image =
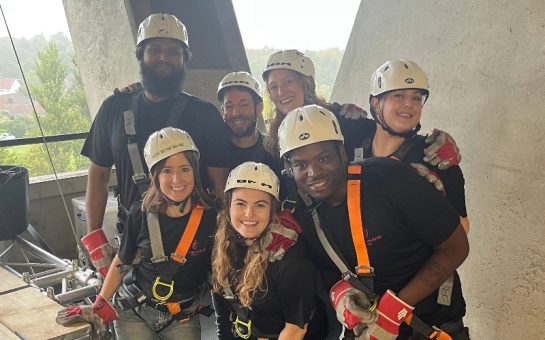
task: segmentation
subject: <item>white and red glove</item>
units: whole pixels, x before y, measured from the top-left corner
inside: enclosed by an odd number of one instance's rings
[[[431,135],[427,137],[425,143],[431,145],[424,150],[425,157],[423,158],[425,162],[437,167],[441,170],[445,170],[452,166],[460,164],[461,159],[461,155],[454,139],[447,133],[438,129],[434,129]]]
[[[100,274],[104,279],[107,274],[113,258],[115,255],[115,250],[112,245],[109,244],[106,236],[102,228],[100,228],[88,234],[81,239],[82,242],[89,253],[92,262],[96,269]]]
[[[400,324],[406,320],[411,315],[414,308],[397,297],[391,290],[387,290],[381,298],[377,306],[378,317],[376,321],[366,329],[364,334],[361,337],[365,339],[376,340],[395,340],[399,333]]]
[[[418,174],[426,179],[430,184],[434,185],[435,189],[438,190],[443,196],[447,195],[442,181],[438,175],[433,171],[424,165],[419,163],[410,163],[411,166],[416,170]]]
[[[339,111],[339,115],[347,119],[357,120],[366,118],[367,116],[367,112],[362,108],[354,104],[342,104],[341,106],[341,110]]]
[[[345,327],[350,330],[353,330],[356,336],[362,333],[366,327],[377,319],[377,314],[367,296],[361,291],[355,288],[345,280],[341,280],[334,285],[330,291],[330,299],[335,310],[338,321]]]
[[[103,333],[107,324],[112,322],[117,319],[118,315],[116,310],[114,308],[100,293],[97,297],[95,302],[91,306],[87,305],[77,306],[69,306],[59,311],[56,318],[56,322],[61,325],[66,326],[82,322],[89,322],[98,333]]]

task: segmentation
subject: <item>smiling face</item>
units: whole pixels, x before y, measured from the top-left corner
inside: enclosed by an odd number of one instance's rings
[[[291,111],[300,107],[304,106],[305,96],[303,86],[291,70],[283,69],[276,69],[269,72],[267,79],[267,87],[271,100],[274,104],[277,110],[285,115]]]
[[[424,98],[420,90],[409,89],[407,90],[397,90],[386,93],[380,100],[377,98],[373,98],[373,102],[375,107],[375,111],[380,114],[382,108],[382,119],[385,124],[396,132],[403,133],[414,129],[420,121],[424,99]]]
[[[236,188],[232,190],[232,194],[229,211],[231,222],[235,230],[244,237],[250,239],[254,239],[260,236],[269,224],[271,215],[272,205],[272,196],[264,191],[246,188]]]
[[[225,90],[221,107],[224,120],[235,137],[245,137],[253,134],[256,128],[257,116],[262,109],[262,103],[255,104],[252,96],[248,91],[233,88]]]
[[[193,168],[184,153],[181,152],[168,157],[158,175],[159,186],[162,193],[172,201],[179,202],[186,200],[193,192],[195,185],[195,180]]]
[[[344,171],[345,158],[344,153],[335,142],[329,141],[324,141],[311,144],[295,149],[289,153],[290,163],[296,183],[307,193],[312,197],[319,200],[327,202],[334,207],[345,199],[346,187]]]

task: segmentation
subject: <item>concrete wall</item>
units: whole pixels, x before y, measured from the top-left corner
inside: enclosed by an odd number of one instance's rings
[[[416,61],[429,75],[431,94],[422,114],[424,130],[438,127],[449,131],[456,139],[463,155],[462,167],[465,175],[468,212],[472,228],[470,234],[471,254],[461,269],[464,292],[468,306],[467,321],[474,339],[541,339],[545,330],[543,311],[545,304],[545,211],[543,204],[545,200],[545,115],[543,111],[545,104],[545,4],[542,0],[506,1],[423,1],[374,0],[362,1],[332,94],[334,101],[353,102],[368,107],[369,82],[372,72],[387,59],[404,58]]]
[[[135,56],[135,37],[139,23],[152,13],[168,13],[176,15],[187,27],[190,48],[194,57],[187,64],[187,75],[184,87],[185,91],[208,100],[216,105],[216,92],[219,81],[227,73],[241,70],[250,71],[233,7],[231,1],[219,0],[182,1],[160,0],[98,0],[94,1],[78,0],[63,0],[64,6],[78,64],[81,74],[90,111],[94,117],[103,100],[113,93],[114,88],[123,86],[140,80],[138,61]]]

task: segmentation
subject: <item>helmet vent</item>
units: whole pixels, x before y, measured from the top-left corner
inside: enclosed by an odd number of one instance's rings
[[[409,69],[408,65],[405,63],[404,65],[406,69]]]
[[[305,120],[304,119],[303,115],[299,115],[299,120],[301,121]]]
[[[385,67],[383,71],[384,72],[388,70],[390,66],[389,65]]]
[[[378,80],[378,87],[381,88],[382,88],[382,77],[379,77]]]
[[[336,134],[339,134],[338,127],[337,129],[337,125],[334,120],[333,122],[332,120],[332,124]]]

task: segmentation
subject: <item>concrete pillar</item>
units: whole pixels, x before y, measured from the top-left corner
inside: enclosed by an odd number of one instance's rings
[[[362,1],[331,97],[338,102],[353,102],[368,108],[369,83],[372,72],[387,59],[405,58],[416,61],[429,75],[431,90],[430,98],[424,107],[422,122],[425,130],[437,127],[448,131],[455,137],[463,155],[461,166],[465,174],[468,212],[471,223],[471,254],[460,270],[468,309],[466,321],[470,327],[473,339],[541,339],[545,330],[543,311],[545,304],[545,210],[542,205],[545,200],[545,117],[542,110],[545,105],[545,4],[542,0],[501,1],[408,1],[383,0],[379,1]]]
[[[181,1],[159,0],[98,0],[90,2],[85,0],[63,0],[64,6],[70,31],[90,110],[93,116],[105,98],[112,94],[113,89],[140,80],[139,67],[135,55],[135,37],[139,23],[151,13],[168,13],[176,15],[187,27],[189,38],[189,44],[194,57],[187,64],[187,75],[184,87],[185,91],[208,100],[216,105],[216,91],[219,82],[224,75],[233,71],[250,71],[233,7],[231,1],[219,0]]]

